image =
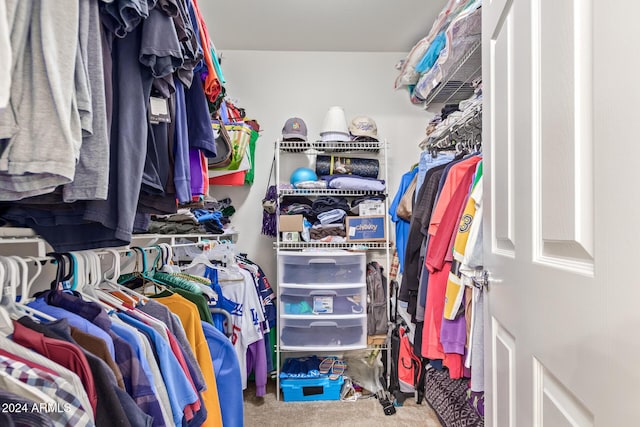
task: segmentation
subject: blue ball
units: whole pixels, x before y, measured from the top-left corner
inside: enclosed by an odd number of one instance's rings
[[[290,182],[295,188],[298,183],[306,181],[317,181],[318,179],[317,175],[312,169],[304,167],[296,168],[292,173],[290,177]]]

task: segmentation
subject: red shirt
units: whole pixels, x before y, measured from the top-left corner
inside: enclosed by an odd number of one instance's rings
[[[13,321],[14,326],[13,341],[42,355],[70,370],[78,375],[84,386],[94,414],[96,413],[97,401],[97,395],[93,375],[86,357],[78,347],[71,343],[46,337],[42,334],[27,327],[16,321]]]

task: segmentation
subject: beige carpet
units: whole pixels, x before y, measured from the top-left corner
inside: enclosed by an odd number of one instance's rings
[[[436,415],[425,401],[420,405],[415,404],[415,399],[407,399],[402,407],[397,407],[394,415],[386,416],[380,403],[374,399],[362,399],[355,402],[332,401],[292,402],[277,401],[275,391],[275,380],[269,380],[266,397],[260,398],[255,397],[255,386],[251,382],[244,393],[245,413],[245,427],[267,426],[290,427],[373,427],[382,426],[405,427],[442,427]]]

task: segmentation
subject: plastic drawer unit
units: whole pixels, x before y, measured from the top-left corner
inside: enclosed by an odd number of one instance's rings
[[[321,251],[299,252],[283,252],[279,254],[278,276],[280,284],[306,284],[325,285],[366,283],[365,273],[366,261],[364,253],[352,253],[345,251]]]
[[[317,315],[321,317],[336,315],[354,315],[366,313],[366,283],[325,286],[314,286],[284,283],[280,285],[280,313],[286,315]]]
[[[280,315],[280,347],[284,350],[311,351],[348,350],[366,348],[367,343],[366,336],[366,314],[359,314],[323,316],[313,315]]]

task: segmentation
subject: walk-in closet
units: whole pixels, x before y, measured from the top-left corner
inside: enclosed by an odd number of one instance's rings
[[[634,220],[640,217],[640,200],[633,191],[640,148],[632,128],[640,113],[634,49],[640,4],[594,0],[268,1],[222,2],[211,0],[0,0],[0,426],[172,427],[345,426],[495,427],[636,426],[640,318],[636,307],[640,292],[630,268],[639,256]]]

